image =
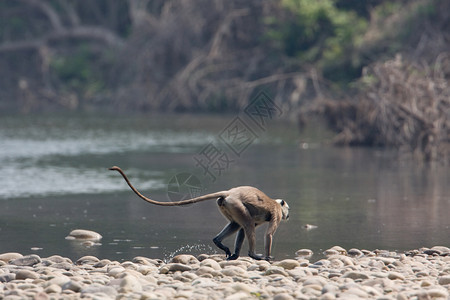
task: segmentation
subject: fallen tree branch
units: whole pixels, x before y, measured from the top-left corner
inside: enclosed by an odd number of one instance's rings
[[[79,26],[77,27],[68,29],[64,29],[50,33],[40,38],[25,41],[7,42],[0,44],[0,52],[8,52],[28,50],[36,50],[42,46],[54,41],[69,39],[77,39],[94,40],[99,41],[109,46],[119,47],[125,44],[123,40],[111,31],[101,27],[89,26]]]

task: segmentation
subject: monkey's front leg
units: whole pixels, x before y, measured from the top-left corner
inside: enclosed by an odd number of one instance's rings
[[[268,261],[272,260],[274,258],[271,256],[271,252],[273,236],[279,224],[279,221],[271,220],[269,223],[269,225],[266,231],[265,240],[265,255],[266,255],[264,259]]]
[[[250,225],[245,228],[245,233],[247,236],[249,246],[249,250],[248,254],[249,256],[250,257],[256,260],[261,260],[265,258],[263,257],[265,256],[256,254],[255,250],[256,240],[255,226]]]
[[[240,227],[241,226],[234,222],[230,222],[227,226],[225,226],[223,230],[213,239],[213,241],[217,247],[224,251],[225,251],[225,253],[228,258],[231,257],[231,252],[228,247],[222,244],[222,240],[236,232]]]

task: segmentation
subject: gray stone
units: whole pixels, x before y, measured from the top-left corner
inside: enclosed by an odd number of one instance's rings
[[[328,250],[333,250],[338,252],[338,254],[345,255],[347,254],[347,251],[343,248],[339,246],[334,246],[330,249]]]
[[[230,266],[221,270],[221,273],[226,276],[242,276],[246,275],[246,271],[243,269],[237,266]]]
[[[359,279],[369,279],[369,276],[366,274],[362,272],[353,271],[349,271],[343,275],[342,278],[350,278],[354,280]]]
[[[76,230],[71,231],[68,237],[65,238],[69,239],[73,239],[86,240],[97,241],[102,239],[102,237],[99,233],[89,230],[80,229],[76,229]]]
[[[0,274],[0,282],[9,282],[13,280],[15,280],[16,276],[16,274],[14,273],[3,273],[5,274]]]
[[[274,275],[272,274],[282,275],[286,277],[290,276],[289,275],[284,269],[285,268],[275,266],[271,266],[265,271],[264,275]]]
[[[55,284],[52,284],[45,288],[45,290],[46,294],[53,293],[61,293],[62,290],[60,286]]]
[[[62,287],[65,284],[71,281],[71,280],[68,276],[62,275],[60,275],[53,278],[48,281],[48,284],[54,284],[58,285]]]
[[[332,249],[328,249],[326,250],[322,253],[326,256],[338,255],[340,253],[336,250]]]
[[[300,264],[297,260],[291,259],[287,259],[274,263],[275,266],[279,266],[287,270],[290,270],[300,266]]]
[[[161,260],[157,259],[152,259],[140,256],[133,258],[132,262],[137,264],[144,265],[151,265],[158,266],[162,264],[163,263]]]
[[[82,265],[86,264],[93,265],[99,262],[100,261],[97,257],[93,256],[84,256],[80,258],[76,261],[77,266],[78,265]]]
[[[121,266],[113,266],[107,269],[107,274],[112,277],[117,278],[124,272],[125,272],[125,268]]]
[[[45,259],[52,262],[53,263],[66,263],[73,264],[72,260],[68,258],[57,255],[54,255],[47,258]]]
[[[348,251],[348,255],[352,256],[356,256],[358,257],[363,255],[363,252],[361,250],[354,248],[353,248]]]
[[[217,261],[208,258],[201,261],[200,266],[210,267],[214,269],[215,270],[220,270],[222,269],[219,263]]]
[[[445,275],[443,276],[438,278],[438,283],[441,285],[449,285],[450,283],[450,275]]]
[[[23,270],[19,270],[16,274],[16,280],[34,279],[35,279],[39,278],[39,274],[35,272],[30,270],[22,269]]]
[[[336,299],[335,295],[332,293],[326,292],[328,293],[324,293],[320,296],[319,300],[332,300]]]
[[[223,268],[230,266],[236,266],[241,268],[245,270],[252,264],[248,261],[243,260],[239,259],[238,260],[224,261],[219,262],[219,265]]]
[[[435,288],[437,289],[431,289],[423,291],[421,291],[418,295],[420,300],[421,299],[448,299],[449,295],[449,293],[447,290],[443,289],[439,289]]]
[[[196,270],[195,274],[199,276],[212,275],[210,276],[216,277],[214,276],[219,276],[221,275],[220,271],[207,266],[201,266],[200,268]]]
[[[10,260],[17,259],[23,257],[23,255],[19,253],[13,252],[8,252],[10,253],[6,253],[0,254],[0,261],[9,262]]]
[[[436,251],[440,254],[439,255],[443,256],[450,255],[450,248],[443,246],[435,246],[430,249]]]
[[[37,255],[34,254],[30,255],[29,255],[14,259],[9,262],[10,264],[18,266],[33,266],[41,262],[41,258]]]
[[[71,280],[70,281],[62,285],[62,290],[70,290],[74,292],[79,292],[81,291],[83,287],[81,283]]]
[[[244,292],[239,292],[232,294],[225,298],[225,300],[245,300],[249,299],[249,294]]]
[[[323,286],[322,291],[323,294],[329,293],[327,294],[333,294],[333,296],[339,291],[339,287],[333,284],[327,283],[326,282]]]
[[[101,260],[93,265],[94,268],[102,268],[110,264],[112,262],[108,259],[105,259]]]
[[[60,262],[62,263],[55,263],[51,265],[51,267],[59,269],[67,270],[68,271],[72,269],[73,267],[74,266],[70,263],[64,262]]]
[[[320,276],[310,276],[305,279],[303,283],[304,286],[313,285],[317,285],[322,287],[326,285],[327,281],[324,277]]]
[[[356,287],[352,287],[346,291],[340,294],[339,293],[339,298],[346,299],[352,298],[363,299],[367,299],[368,295],[366,292]]]
[[[192,255],[182,254],[176,256],[171,259],[171,263],[192,264],[199,263],[199,260],[195,257]]]
[[[299,257],[311,257],[313,255],[313,251],[309,249],[300,249],[295,252],[295,255]]]
[[[188,271],[192,270],[192,267],[179,263],[172,263],[167,265],[169,265],[169,271],[171,272],[182,271],[180,272]]]
[[[282,293],[275,295],[273,298],[273,300],[294,300],[294,298],[290,295],[286,293]]]
[[[138,279],[135,277],[130,275],[126,275],[128,276],[123,277],[120,283],[120,292],[141,292],[142,290],[142,286]]]
[[[388,274],[388,278],[392,280],[396,280],[396,279],[400,280],[404,280],[405,278],[403,274],[396,272],[389,272]]]
[[[86,287],[81,290],[81,295],[82,297],[86,297],[92,294],[104,294],[112,298],[116,298],[117,293],[116,289],[110,286],[105,286],[97,284],[93,284],[91,285]]]

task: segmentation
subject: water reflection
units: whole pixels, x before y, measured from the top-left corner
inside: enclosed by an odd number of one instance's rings
[[[264,136],[245,151],[237,162],[213,182],[196,166],[192,157],[206,144],[216,139],[216,133],[229,122],[228,116],[218,117],[184,116],[176,119],[164,117],[75,117],[48,117],[44,119],[29,117],[25,119],[11,118],[0,119],[0,172],[1,176],[0,199],[2,206],[0,213],[0,252],[14,251],[25,253],[35,252],[43,257],[58,254],[76,259],[84,255],[93,255],[103,258],[126,260],[136,256],[147,256],[165,259],[176,253],[217,253],[211,240],[226,223],[213,201],[181,208],[155,207],[137,198],[117,174],[106,170],[113,165],[121,165],[141,192],[160,200],[167,201],[167,184],[174,175],[185,172],[196,175],[207,193],[242,185],[254,185],[273,198],[284,198],[291,207],[290,221],[281,224],[274,238],[273,253],[277,258],[292,257],[297,249],[310,248],[317,254],[335,245],[350,248],[404,250],[441,244],[448,246],[450,233],[450,213],[449,169],[438,164],[425,166],[410,160],[402,160],[394,152],[360,148],[354,149],[329,147],[320,142],[327,133],[315,126],[299,137],[296,130],[284,124],[273,124]],[[70,231],[79,228],[94,230],[103,236],[102,245],[89,247],[63,239]],[[258,231],[257,247],[262,253],[264,228]],[[307,223],[318,227],[312,230],[304,228]],[[224,242],[231,246],[235,240],[230,238]]]

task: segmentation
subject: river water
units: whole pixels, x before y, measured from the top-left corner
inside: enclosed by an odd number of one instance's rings
[[[243,115],[208,116],[196,115],[103,115],[45,115],[35,116],[1,116],[0,122],[0,253],[13,251],[25,254],[35,253],[43,257],[57,254],[76,259],[84,255],[90,255],[123,261],[139,256],[167,259],[178,253],[219,253],[211,240],[227,223],[220,214],[214,200],[184,207],[157,207],[144,202],[132,193],[118,173],[106,169],[117,164],[127,173],[135,186],[143,193],[161,201],[168,201],[243,185],[251,185],[257,187],[273,198],[284,198],[292,208],[289,221],[281,224],[274,238],[273,255],[278,259],[293,257],[296,249],[311,248],[317,255],[336,244],[346,248],[404,250],[450,244],[450,209],[449,168],[438,164],[424,165],[410,159],[400,157],[393,151],[362,148],[337,148],[330,145],[331,135],[318,122],[300,132],[291,124],[269,119],[263,126]],[[95,230],[103,236],[101,244],[92,246],[64,239],[72,229]],[[263,253],[264,227],[257,230],[257,251]],[[224,242],[232,247],[234,238]],[[305,228],[306,224],[315,225],[314,229]],[[245,242],[242,254],[247,251]]]

